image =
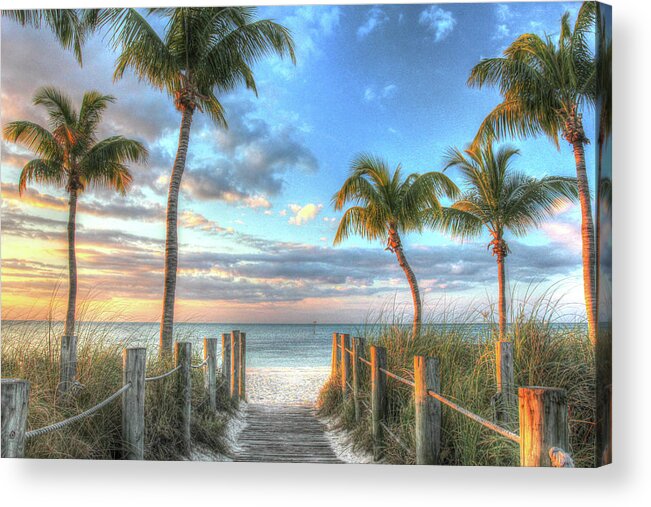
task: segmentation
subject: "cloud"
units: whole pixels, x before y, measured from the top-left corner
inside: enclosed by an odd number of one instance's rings
[[[230,227],[226,228],[221,226],[216,222],[210,220],[199,213],[194,212],[190,210],[185,210],[180,214],[179,221],[182,228],[198,230],[209,233],[222,234],[231,234],[235,231]]]
[[[501,22],[505,22],[513,18],[514,15],[510,8],[509,4],[496,4],[495,6],[497,19]]]
[[[363,96],[363,100],[366,102],[380,102],[384,100],[393,98],[396,96],[398,89],[397,85],[393,84],[388,84],[383,87],[377,89],[373,86],[369,86],[365,88]]]
[[[435,42],[440,42],[450,35],[454,28],[457,22],[451,11],[447,11],[435,6],[430,6],[430,7],[422,11],[419,17],[419,23],[427,28],[427,30],[433,33]]]
[[[183,190],[191,197],[202,201],[219,200],[251,207],[267,209],[271,207],[269,196],[275,196],[281,193],[285,184],[284,175],[292,171],[317,172],[319,165],[316,157],[305,144],[301,130],[293,123],[272,123],[257,116],[252,100],[232,97],[224,101],[228,112],[229,129],[225,130],[208,124],[194,136],[192,152],[187,171],[184,175]]]
[[[315,219],[322,209],[324,205],[309,203],[303,206],[296,204],[290,204],[289,207],[294,215],[289,219],[288,223],[295,225],[300,226]]]
[[[383,9],[377,6],[374,6],[367,11],[366,18],[363,24],[358,27],[357,34],[358,39],[364,39],[370,34],[388,23],[389,17]]]

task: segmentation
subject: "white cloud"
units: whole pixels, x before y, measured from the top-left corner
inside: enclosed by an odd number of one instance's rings
[[[368,102],[381,101],[386,99],[390,99],[396,96],[398,89],[397,85],[393,84],[388,84],[383,87],[379,88],[372,86],[367,86],[364,91],[363,97],[363,101]]]
[[[439,7],[431,6],[430,7],[422,11],[419,17],[419,23],[427,27],[427,30],[433,33],[435,42],[439,42],[445,39],[453,30],[457,22],[452,12],[443,10]]]
[[[248,207],[255,209],[259,208],[263,208],[268,210],[272,206],[269,200],[265,196],[261,195],[255,195],[257,196],[252,196],[244,199],[244,204]]]
[[[315,219],[321,211],[324,205],[309,203],[303,206],[296,204],[290,204],[289,208],[294,215],[289,219],[288,223],[299,226]]]
[[[389,20],[389,18],[385,11],[379,7],[375,6],[368,10],[366,21],[358,27],[357,34],[358,39],[362,39],[366,37],[371,33],[386,24]]]
[[[509,4],[496,4],[496,15],[499,21],[502,22],[508,21],[508,20],[513,18],[514,15],[510,8]]]
[[[493,38],[496,39],[500,39],[508,37],[510,35],[510,31],[509,27],[505,24],[499,24],[496,29],[496,32]]]

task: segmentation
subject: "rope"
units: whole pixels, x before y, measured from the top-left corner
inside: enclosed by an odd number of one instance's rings
[[[411,453],[411,449],[396,435],[389,429],[387,425],[382,422],[379,423],[382,427],[407,453]]]
[[[191,367],[196,369],[201,368],[207,364],[208,360],[208,358],[205,358],[203,362],[197,365],[191,365]]]
[[[345,350],[348,354],[353,355],[353,351],[349,349],[345,348]]]
[[[360,361],[365,364],[369,366],[371,366],[371,362],[360,356],[358,356],[359,361]]]
[[[438,400],[449,407],[476,422],[520,445],[520,436],[485,419],[475,414],[434,392],[435,391],[427,390],[428,395]]]
[[[411,387],[415,387],[415,383],[397,375],[383,368],[379,368],[380,371],[384,373],[389,377],[393,378],[402,383]]]
[[[68,425],[85,418],[93,414],[109,404],[129,389],[132,387],[131,383],[129,382],[113,394],[93,407],[81,413],[64,420],[45,427],[30,431],[25,433],[25,438],[28,439],[40,436],[60,429]]]
[[[147,382],[156,381],[167,377],[171,375],[177,371],[182,367],[182,365],[178,365],[177,367],[163,374],[157,376],[151,377],[147,377],[145,378],[145,382]]]

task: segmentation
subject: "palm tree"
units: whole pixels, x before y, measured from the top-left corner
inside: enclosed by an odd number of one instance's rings
[[[23,26],[29,26],[40,29],[44,24],[50,28],[64,49],[72,49],[79,64],[82,65],[82,47],[87,37],[96,28],[99,14],[102,10],[94,9],[27,9],[23,10],[2,10],[2,15],[14,20]]]
[[[406,258],[401,240],[401,234],[422,230],[422,218],[425,212],[436,213],[441,209],[440,196],[456,197],[459,189],[448,177],[439,172],[430,172],[422,174],[413,173],[403,179],[401,166],[398,164],[392,175],[385,160],[369,155],[361,155],[352,163],[350,175],[332,199],[336,211],[341,211],[348,202],[356,204],[346,210],[341,219],[334,240],[335,245],[340,243],[354,233],[369,240],[387,240],[387,250],[395,254],[399,264],[406,276],[411,290],[414,310],[412,337],[418,336],[421,326],[422,303],[416,277]]]
[[[77,287],[77,273],[75,243],[77,200],[80,194],[90,187],[100,187],[113,189],[124,195],[133,179],[126,164],[146,161],[147,151],[140,142],[119,136],[115,136],[97,141],[97,131],[104,111],[110,103],[115,101],[114,97],[90,90],[84,94],[79,112],[75,109],[70,98],[55,87],[42,87],[36,93],[32,102],[46,109],[48,117],[48,128],[29,121],[13,121],[4,127],[5,140],[23,145],[38,157],[27,162],[20,175],[19,190],[22,195],[29,183],[47,184],[65,188],[69,196],[69,214],[67,231],[68,247],[69,288],[64,335],[74,336]]]
[[[132,69],[137,77],[166,92],[172,97],[181,117],[178,147],[170,178],[167,208],[164,289],[163,306],[160,330],[160,352],[167,355],[172,349],[175,291],[178,259],[177,221],[179,192],[186,160],[194,111],[206,112],[214,122],[226,128],[224,111],[216,93],[235,89],[240,83],[255,91],[255,82],[251,65],[269,53],[276,53],[282,57],[288,54],[294,62],[293,42],[287,29],[269,20],[255,19],[256,8],[244,7],[217,7],[212,8],[175,8],[151,9],[150,13],[166,17],[168,21],[162,38],[137,11],[130,9],[119,11],[113,18],[107,17],[114,30],[113,42],[121,49],[116,65],[115,78],[120,79],[127,69]]]
[[[498,267],[498,294],[499,335],[502,340],[506,333],[505,262],[510,250],[504,236],[507,230],[517,236],[523,236],[531,229],[537,227],[565,203],[577,199],[577,187],[575,178],[549,177],[537,179],[511,169],[511,159],[520,152],[512,147],[500,147],[496,152],[491,144],[473,146],[463,152],[457,149],[449,149],[445,170],[455,167],[460,171],[466,185],[465,193],[450,207],[428,216],[428,223],[436,228],[444,230],[461,239],[469,239],[479,236],[485,228],[491,237],[488,247],[496,258]]]
[[[492,140],[506,135],[523,137],[545,135],[559,148],[559,133],[571,146],[574,154],[582,219],[582,245],[584,292],[590,339],[594,345],[596,338],[596,269],[595,238],[590,191],[587,178],[584,147],[589,141],[584,132],[581,110],[586,106],[593,106],[595,99],[596,68],[590,42],[595,26],[595,2],[585,2],[579,11],[573,29],[569,21],[569,12],[562,17],[559,39],[555,43],[549,35],[544,39],[534,34],[522,34],[504,52],[504,57],[484,59],[472,69],[468,82],[470,86],[481,87],[491,85],[498,87],[504,100],[487,115],[480,128],[475,143]]]

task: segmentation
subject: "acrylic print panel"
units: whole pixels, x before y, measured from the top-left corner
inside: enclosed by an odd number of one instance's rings
[[[611,461],[611,66],[610,7],[593,2],[335,6],[2,11],[2,457],[584,467],[600,466]]]

